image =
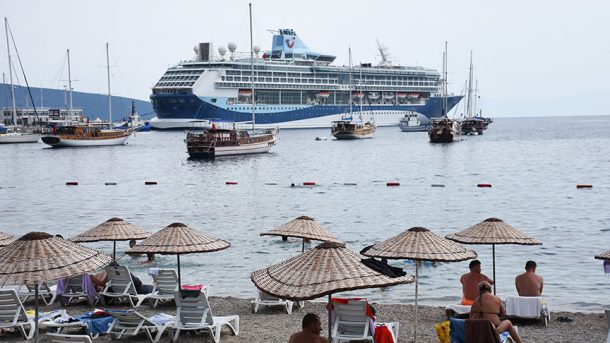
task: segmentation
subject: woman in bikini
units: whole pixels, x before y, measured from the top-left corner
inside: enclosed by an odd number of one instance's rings
[[[487,281],[483,281],[478,284],[479,296],[474,301],[471,308],[470,317],[472,319],[488,319],[495,326],[497,334],[500,334],[505,331],[509,331],[509,333],[516,343],[522,343],[521,339],[511,322],[508,320],[501,321],[500,317],[505,315],[505,310],[502,302],[500,298],[491,294],[491,286]]]

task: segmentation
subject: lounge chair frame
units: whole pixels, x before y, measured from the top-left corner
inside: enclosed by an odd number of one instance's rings
[[[132,307],[136,308],[140,306],[143,301],[147,298],[148,294],[138,294],[130,272],[128,267],[124,266],[108,266],[105,268],[108,277],[108,281],[104,289],[98,295],[96,302],[96,304],[100,302],[105,306],[105,301],[104,297],[116,298],[120,299],[123,298],[127,298]],[[134,303],[134,299],[138,300]]]

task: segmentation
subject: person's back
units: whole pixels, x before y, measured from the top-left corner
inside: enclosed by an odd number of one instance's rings
[[[503,304],[500,298],[491,294],[491,285],[487,282],[483,281],[478,286],[479,296],[477,297],[472,305],[469,317],[471,319],[487,319],[493,324],[498,334],[508,331],[510,335],[516,343],[522,343],[521,339],[515,328],[509,320],[500,321],[500,317],[505,315],[505,312]]]
[[[289,343],[328,343],[328,339],[324,337],[320,336],[321,328],[321,323],[319,317],[315,314],[311,313],[307,313],[304,317],[302,323],[302,331],[292,334],[289,340]]]
[[[481,273],[481,266],[480,261],[476,260],[472,260],[469,265],[470,272],[465,274],[459,279],[462,284],[463,295],[462,304],[465,305],[471,305],[475,299],[479,296],[478,284],[483,281],[493,284],[493,280],[492,280],[485,275]]]
[[[535,273],[536,271],[536,263],[533,261],[527,261],[525,268],[526,272],[517,276],[515,280],[515,284],[517,291],[520,296],[541,296],[543,288],[543,278]]]

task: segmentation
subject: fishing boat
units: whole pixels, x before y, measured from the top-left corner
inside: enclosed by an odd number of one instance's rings
[[[124,130],[131,129],[137,132],[147,132],[152,130],[152,125],[147,121],[142,120],[141,116],[137,112],[135,107],[135,103],[136,102],[132,101],[131,112],[123,121],[114,126],[115,129],[119,129]]]
[[[252,36],[252,19],[251,4],[249,5],[250,19],[250,53],[251,89],[247,90],[246,89],[240,90],[239,95],[244,97],[249,96],[249,101],[251,105],[252,125],[252,130],[238,129],[235,123],[227,123],[219,122],[217,126],[213,121],[210,127],[202,131],[204,132],[192,130],[188,132],[185,141],[190,158],[197,159],[203,158],[205,159],[223,156],[267,153],[276,144],[277,134],[277,130],[269,129],[260,131],[256,129],[256,122],[254,78],[254,50]],[[192,121],[193,128],[197,126],[198,121]]]
[[[420,114],[412,111],[404,115],[404,116],[399,122],[399,128],[404,132],[426,132],[431,128],[430,124],[423,124],[419,118]]]
[[[108,43],[106,43],[107,71],[108,94],[109,128],[105,129],[99,125],[92,123],[88,125],[78,126],[66,126],[53,129],[51,134],[42,135],[42,142],[53,147],[82,147],[97,146],[124,145],[133,132],[131,128],[124,130],[112,129],[112,100],[110,86],[110,75]],[[70,98],[69,106],[72,110],[72,88],[69,87]],[[68,58],[68,74],[70,80],[70,67],[69,50],[67,50]]]
[[[452,119],[447,116],[447,43],[445,43],[445,50],[443,54],[443,78],[442,82],[443,86],[443,94],[442,111],[443,115],[439,118],[434,118],[432,121],[432,126],[428,131],[429,139],[431,143],[450,143],[455,141],[461,134],[461,130],[459,121]]]

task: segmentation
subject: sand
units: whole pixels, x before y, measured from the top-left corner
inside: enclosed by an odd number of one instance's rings
[[[278,307],[262,307],[257,314],[252,314],[250,300],[227,297],[210,297],[210,302],[215,315],[240,315],[240,336],[232,336],[228,329],[223,329],[221,342],[231,343],[236,342],[287,342],[291,334],[299,330],[303,315],[308,312],[318,313],[324,323],[322,335],[327,335],[325,308],[325,304],[320,302],[306,302],[305,307],[301,309],[296,307],[291,315],[286,314],[285,309]],[[605,342],[608,330],[604,313],[586,313],[552,312],[550,324],[546,328],[541,321],[515,321],[524,342]],[[399,342],[413,342],[413,330],[414,306],[395,304],[372,304],[377,310],[377,321],[400,321]],[[444,309],[437,307],[419,306],[418,342],[438,342],[434,328],[435,324],[445,320]],[[175,306],[173,302],[161,305],[154,309],[144,303],[137,311],[147,316],[160,312],[175,315]],[[204,341],[213,342],[206,334],[192,335],[181,334],[180,342],[199,342]],[[74,304],[66,307],[71,315],[78,315],[91,310],[88,306],[81,304]],[[17,333],[0,334],[0,342],[14,342],[23,341],[22,337]],[[120,339],[126,342],[148,342],[145,333],[135,337]],[[556,321],[559,316],[569,316],[574,322],[567,323]],[[102,336],[94,342],[111,342],[110,336]],[[47,310],[60,308],[59,303],[44,307]],[[46,342],[45,331],[41,329],[40,342]],[[160,342],[170,342],[169,336],[165,333]],[[25,306],[28,310],[34,306],[29,301]],[[114,309],[127,309],[127,307],[110,307]]]

